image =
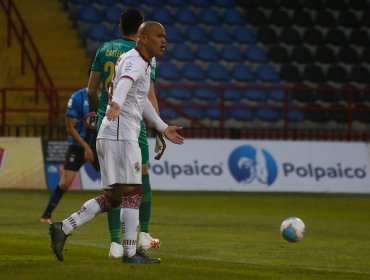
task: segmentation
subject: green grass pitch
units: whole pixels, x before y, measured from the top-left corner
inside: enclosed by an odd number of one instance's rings
[[[316,279],[370,279],[370,195],[265,193],[154,192],[151,231],[152,235],[161,239],[162,248],[149,250],[149,255],[163,259],[161,265],[125,265],[118,259],[108,259],[109,241],[106,214],[102,215],[76,231],[67,239],[64,262],[57,261],[51,251],[47,225],[37,222],[50,195],[47,191],[0,190],[0,279],[80,279],[213,279]],[[71,191],[65,195],[55,212],[54,219],[61,220],[76,210],[87,200],[101,192]],[[280,223],[288,216],[298,216],[306,223],[306,234],[302,241],[295,243],[286,242],[279,234]]]

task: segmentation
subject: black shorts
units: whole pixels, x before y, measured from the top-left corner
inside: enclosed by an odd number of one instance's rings
[[[64,169],[67,170],[76,172],[80,169],[82,165],[86,163],[84,156],[84,150],[82,147],[78,146],[70,145],[67,150],[64,165]],[[94,153],[94,162],[91,163],[96,171],[100,171],[100,169],[96,148],[92,148],[92,149]]]

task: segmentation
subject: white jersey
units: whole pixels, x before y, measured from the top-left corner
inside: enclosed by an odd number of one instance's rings
[[[114,121],[109,121],[105,115],[100,128],[97,137],[99,139],[124,140],[131,140],[138,141],[141,126],[140,125],[144,108],[144,106],[150,87],[150,74],[151,70],[150,63],[134,48],[119,57],[116,63],[114,76],[111,83],[110,94],[110,99],[114,96],[118,83],[124,79],[128,79],[132,80],[133,84],[128,93],[125,101],[121,109],[120,116]],[[108,104],[107,111],[110,107]]]

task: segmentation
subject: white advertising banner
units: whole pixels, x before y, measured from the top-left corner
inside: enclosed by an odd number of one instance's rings
[[[369,145],[365,143],[284,141],[215,140],[203,139],[186,139],[184,145],[180,146],[167,142],[167,148],[161,160],[154,160],[154,139],[149,139],[150,153],[150,177],[153,190],[201,190],[224,191],[317,192],[362,193],[370,193],[370,156]]]

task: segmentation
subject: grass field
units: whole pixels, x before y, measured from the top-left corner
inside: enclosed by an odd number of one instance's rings
[[[0,279],[131,279],[295,279],[370,279],[370,195],[358,195],[255,193],[154,192],[151,233],[161,238],[162,248],[150,251],[152,257],[161,257],[162,261],[161,265],[132,265],[122,264],[120,260],[111,260],[107,258],[109,243],[106,215],[102,215],[76,231],[67,241],[64,262],[58,262],[51,253],[49,236],[47,226],[37,221],[47,201],[49,193],[44,191],[0,190]],[[289,216],[300,216],[306,224],[306,235],[303,240],[297,243],[286,242],[279,234],[279,227],[282,220]],[[74,192],[67,193],[55,213],[54,218],[58,220],[65,218],[80,207],[83,202],[101,192]]]

